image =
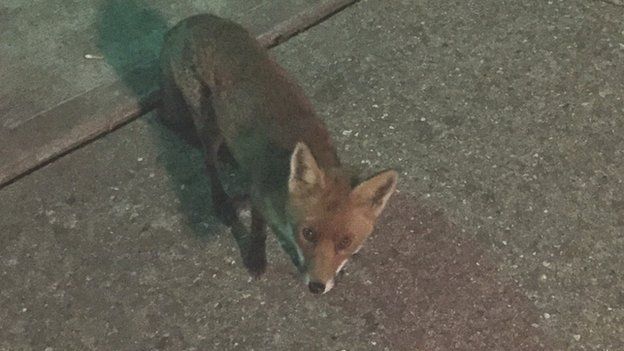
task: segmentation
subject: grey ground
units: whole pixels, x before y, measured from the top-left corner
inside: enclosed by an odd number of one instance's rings
[[[268,275],[259,281],[249,281],[232,237],[213,217],[200,156],[146,116],[0,190],[0,350],[67,350],[71,349],[174,350],[246,349],[265,350],[450,350],[624,350],[624,184],[624,102],[624,9],[618,1],[368,1],[364,1],[273,50],[277,59],[299,79],[333,133],[343,160],[369,173],[392,165],[401,171],[399,190],[371,241],[351,263],[333,291],[322,297],[308,295],[284,254],[270,241]],[[27,34],[24,40],[1,40],[0,67],[3,127],[108,79],[124,69],[122,59],[90,61],[74,67],[62,54],[98,51],[87,28],[95,27],[97,2],[72,8],[92,16],[70,16],[60,8],[57,32],[29,28],[27,23],[54,22],[49,2],[9,2],[0,7],[1,33],[19,28]],[[262,29],[294,12],[303,2],[282,2],[266,9],[290,5],[283,13],[245,11],[241,4],[214,6],[215,11]],[[164,1],[154,5],[169,23],[204,7],[171,7]],[[58,54],[53,60],[35,51],[47,34],[74,39],[66,50],[51,44],[38,50]],[[42,88],[37,72],[54,84]]]

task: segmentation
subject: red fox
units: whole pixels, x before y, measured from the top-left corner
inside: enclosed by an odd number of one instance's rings
[[[342,168],[328,131],[302,90],[243,27],[228,20],[207,14],[194,16],[181,21],[166,34],[160,60],[162,79],[162,117],[170,124],[194,129],[205,155],[205,164],[211,183],[212,200],[218,216],[228,226],[238,221],[236,202],[226,194],[219,179],[217,160],[220,148],[226,148],[243,174],[250,180],[249,198],[251,202],[251,227],[248,234],[248,248],[242,253],[244,265],[253,276],[260,276],[266,270],[265,241],[267,224],[276,234],[281,244],[291,255],[312,293],[325,293],[333,287],[335,277],[353,253],[357,252],[373,230],[376,221],[396,187],[397,173],[393,170],[387,170],[353,187],[346,171]]]

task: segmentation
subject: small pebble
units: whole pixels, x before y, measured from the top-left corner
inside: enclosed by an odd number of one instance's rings
[[[581,335],[577,334],[574,334],[573,336],[574,340],[579,341],[581,339]]]

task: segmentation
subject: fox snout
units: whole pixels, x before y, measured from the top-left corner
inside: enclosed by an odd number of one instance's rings
[[[315,294],[324,293],[326,288],[326,286],[324,283],[316,282],[309,282],[308,285],[310,292],[314,293]]]
[[[307,284],[309,289],[311,293],[316,294],[324,294],[328,292],[334,287],[335,283],[335,278],[332,278],[325,283],[318,281],[309,281]]]
[[[311,280],[311,278],[307,275],[306,274],[305,281],[310,292],[314,294],[324,294],[331,290],[334,286],[334,280],[335,278],[333,277],[325,282],[324,282],[320,280]]]
[[[342,269],[346,263],[348,259],[344,259],[337,267],[330,268],[332,272],[326,271],[329,274],[319,274],[323,272],[315,272],[315,270],[310,271],[305,274],[305,283],[308,287],[309,291],[314,294],[323,294],[328,292],[334,287],[335,283],[335,278]]]

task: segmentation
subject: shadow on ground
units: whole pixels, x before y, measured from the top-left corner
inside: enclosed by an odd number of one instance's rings
[[[143,77],[148,74],[159,75],[157,58],[153,53],[158,53],[162,44],[164,34],[168,28],[167,20],[150,7],[147,2],[134,0],[124,1],[110,0],[100,8],[100,17],[98,23],[99,40],[98,45],[105,59],[116,71],[126,86],[133,90],[140,102],[147,91]],[[180,201],[181,211],[195,234],[201,237],[212,235],[209,229],[217,225],[210,199],[210,184],[204,173],[203,159],[198,149],[191,146],[178,134],[166,127],[156,118],[150,116],[148,123],[159,150],[158,162],[165,166],[169,177],[171,186]]]

